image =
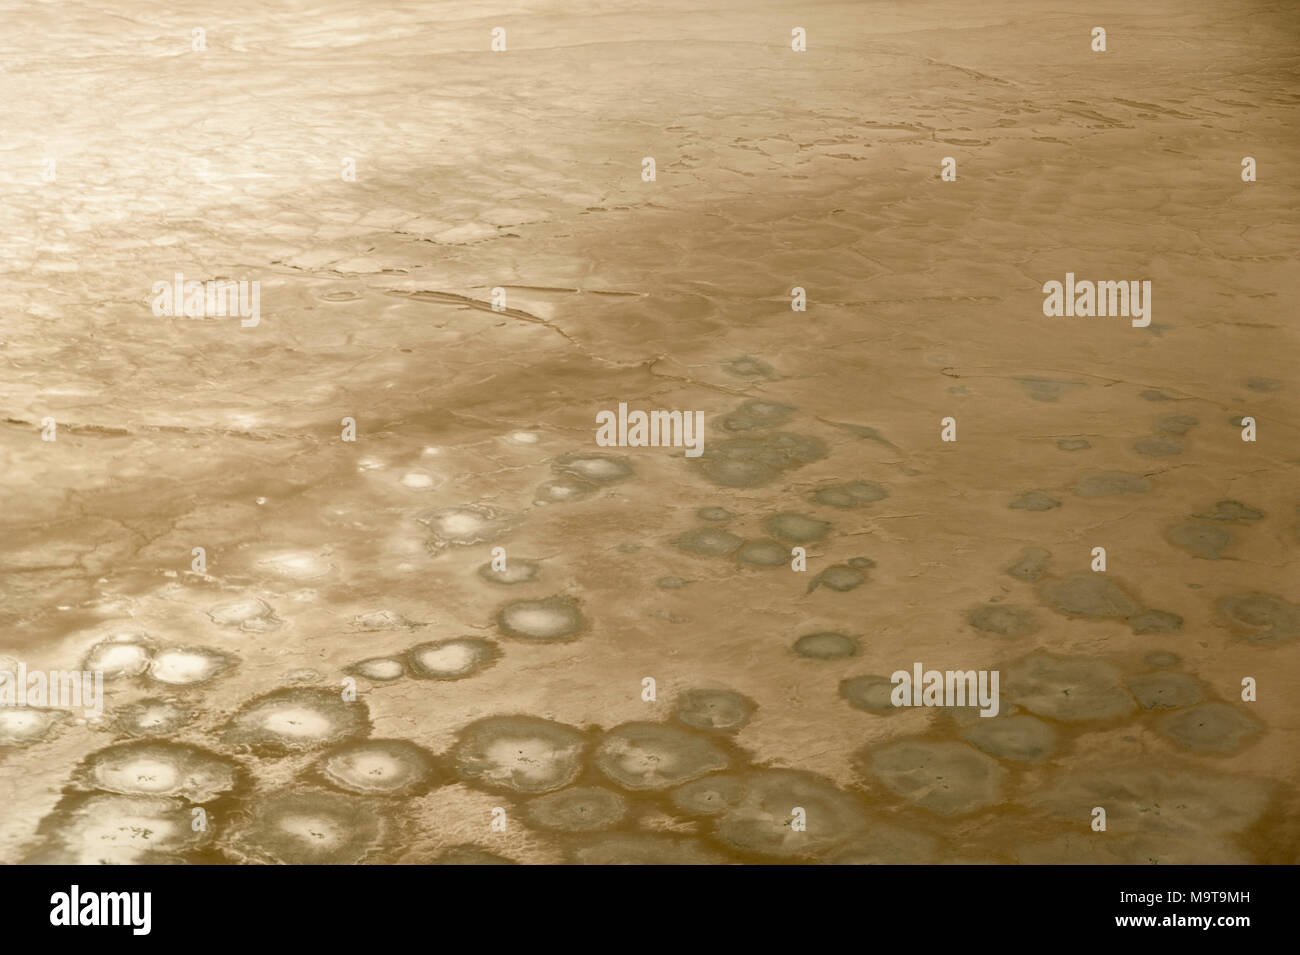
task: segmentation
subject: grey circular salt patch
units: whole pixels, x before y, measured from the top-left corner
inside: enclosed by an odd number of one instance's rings
[[[1031,547],[1023,550],[1014,563],[1006,568],[1006,573],[1020,580],[1027,582],[1038,581],[1045,573],[1052,552],[1042,548]]]
[[[402,660],[390,657],[374,657],[359,662],[344,670],[349,674],[358,675],[370,680],[383,682],[397,679],[403,676],[405,672],[405,665]]]
[[[1167,633],[1179,631],[1183,624],[1183,617],[1162,610],[1148,609],[1126,619],[1134,634],[1161,633]]]
[[[1195,518],[1229,523],[1260,520],[1264,516],[1263,512],[1238,501],[1232,500],[1220,500],[1211,508],[1202,513],[1191,515]]]
[[[1162,401],[1173,400],[1159,391],[1152,389],[1147,389],[1140,392],[1139,396],[1145,400],[1152,401]]]
[[[1249,864],[1251,858],[1229,839],[1209,838],[1190,840],[1165,834],[1116,834],[1114,838],[1099,841],[1078,838],[1075,834],[1058,836],[1050,840],[1019,845],[1012,850],[1016,863],[1039,866],[1060,865],[1090,866],[1095,865],[1121,866],[1218,865]]]
[[[1123,684],[1121,671],[1105,661],[1084,657],[1072,657],[1036,652],[1011,664],[1004,673],[1001,695],[1006,700],[1012,702],[1037,715],[1068,722],[1112,719],[1133,714],[1138,705]]]
[[[1045,511],[1061,506],[1060,501],[1038,490],[1029,490],[1021,493],[1007,506],[1012,509],[1020,509],[1030,511]]]
[[[1149,653],[1144,657],[1144,662],[1153,667],[1160,669],[1166,669],[1175,667],[1181,664],[1181,659],[1178,655],[1168,651],[1161,651],[1157,650]]]
[[[1202,701],[1205,697],[1203,684],[1195,678],[1184,674],[1164,672],[1160,672],[1132,677],[1127,682],[1128,687],[1141,706],[1146,709],[1185,707]]]
[[[461,730],[450,754],[460,778],[493,790],[529,794],[542,793],[562,788],[572,782],[581,771],[587,741],[580,731],[568,725],[532,716],[495,716],[473,722]]]
[[[443,850],[434,860],[431,864],[436,865],[517,865],[515,861],[476,845],[466,843],[451,846]]]
[[[903,741],[861,754],[868,773],[886,788],[921,808],[943,815],[954,815],[968,813],[999,803],[1002,798],[1002,782],[1007,772],[992,758],[963,743],[943,742]]]
[[[1180,455],[1185,450],[1181,442],[1153,436],[1149,436],[1135,440],[1131,446],[1136,453],[1150,457],[1164,457]]]
[[[832,565],[821,572],[811,581],[807,589],[809,593],[821,586],[837,592],[848,592],[861,585],[866,579],[866,575],[859,570],[847,565]]]
[[[747,787],[741,777],[724,773],[715,773],[685,784],[670,793],[670,800],[675,807],[690,815],[712,816],[738,804],[743,797]]]
[[[856,708],[879,714],[886,714],[895,712],[897,708],[892,705],[891,698],[893,684],[889,678],[877,675],[863,675],[842,680],[839,686],[839,695]]]
[[[1282,381],[1276,379],[1260,377],[1251,377],[1246,379],[1245,383],[1247,388],[1254,391],[1261,392],[1269,392],[1280,390],[1284,384]]]
[[[1240,638],[1252,644],[1268,645],[1285,642],[1300,636],[1300,606],[1267,594],[1253,592],[1222,597],[1216,603],[1216,608],[1228,621],[1229,625]]]
[[[1024,715],[1013,715],[988,718],[977,718],[962,734],[963,738],[989,755],[1019,761],[1033,761],[1042,759],[1052,753],[1056,747],[1056,734],[1050,725],[1032,716]]]
[[[715,484],[726,487],[755,487],[769,483],[778,473],[776,468],[760,461],[731,458],[710,458],[706,455],[692,460],[703,462],[699,466],[707,478]]]
[[[848,658],[857,655],[859,648],[858,642],[854,637],[836,632],[818,632],[802,636],[794,642],[793,651],[801,657],[818,660],[832,660]]]
[[[1191,415],[1179,414],[1165,417],[1156,422],[1155,429],[1158,433],[1167,435],[1182,436],[1199,423],[1198,419]]]
[[[1141,832],[1177,835],[1184,843],[1195,845],[1210,838],[1243,832],[1257,823],[1272,802],[1276,784],[1256,777],[1221,775],[1205,764],[1172,769],[1167,760],[1149,759],[1130,765],[1118,764],[1110,757],[1091,767],[1082,767],[1055,777],[1052,784],[1024,794],[1023,802],[1067,825],[1078,820],[1079,807],[1105,806],[1112,833]],[[1187,712],[1169,714],[1170,719]]]
[[[263,798],[254,803],[231,838],[232,847],[241,854],[252,858],[289,865],[349,865],[358,863],[380,847],[382,820],[367,803],[348,796],[324,792],[295,792]]]
[[[1254,741],[1263,729],[1259,721],[1238,708],[1219,702],[1208,702],[1166,715],[1157,724],[1159,731],[1185,748],[1193,751],[1215,754],[1231,754]]]
[[[1074,487],[1075,494],[1084,497],[1094,497],[1148,493],[1151,489],[1151,484],[1148,479],[1140,475],[1118,472],[1101,472],[1081,477]]]
[[[1219,559],[1223,550],[1231,541],[1230,535],[1220,527],[1212,524],[1189,522],[1169,527],[1165,533],[1166,538],[1172,545],[1184,550],[1196,557],[1211,560]]]
[[[1060,450],[1067,451],[1074,451],[1088,449],[1092,447],[1090,442],[1085,439],[1058,439],[1057,446]]]
[[[926,865],[940,862],[940,840],[935,836],[915,830],[883,823],[871,823],[867,834],[850,842],[826,859],[827,865]]]
[[[671,788],[707,773],[727,768],[729,761],[725,753],[707,739],[674,727],[649,722],[635,722],[621,725],[608,731],[596,747],[594,761],[598,769],[614,782],[625,788],[635,790],[657,790]]]
[[[531,582],[538,578],[541,567],[539,562],[523,558],[512,557],[507,559],[504,568],[499,570],[494,568],[492,560],[478,567],[478,574],[485,580],[494,583],[509,585]]]
[[[848,559],[847,563],[849,567],[857,569],[870,569],[877,566],[875,561],[869,558],[863,557],[856,557]]]
[[[1140,605],[1109,578],[1099,573],[1088,572],[1076,574],[1063,578],[1042,580],[1038,586],[1038,594],[1041,601],[1061,613],[1087,617],[1130,617],[1143,611]]]
[[[760,769],[742,775],[743,793],[735,804],[724,808],[714,823],[714,836],[726,846],[742,852],[780,859],[816,857],[863,833],[867,828],[867,820],[861,804],[854,797],[827,781],[811,773],[785,769]],[[795,806],[802,809],[802,829],[793,827]]]
[[[606,830],[618,826],[628,814],[628,804],[622,796],[611,790],[599,787],[571,787],[531,799],[526,806],[525,815],[530,824],[539,828],[567,832],[590,832]]]
[[[700,469],[708,480],[723,487],[753,487],[768,483],[780,473],[825,458],[829,452],[825,443],[816,438],[784,432],[767,432],[725,440],[707,446],[702,456],[692,459],[692,465]]]
[[[137,738],[159,738],[172,735],[194,720],[196,714],[194,710],[174,700],[155,698],[146,698],[119,708],[114,713],[113,728],[118,732]]]
[[[405,656],[407,667],[412,677],[439,680],[455,680],[472,676],[496,662],[500,654],[497,645],[491,641],[475,637],[461,637],[419,644],[407,650]]]
[[[759,399],[751,399],[742,403],[736,410],[725,415],[721,420],[722,429],[729,432],[739,432],[770,428],[785,422],[793,415],[795,409],[789,406]]]
[[[733,376],[748,378],[762,378],[774,380],[777,376],[773,367],[762,360],[749,356],[743,356],[721,363],[721,367]]]
[[[857,508],[884,499],[889,493],[877,483],[862,481],[852,481],[819,488],[812,496],[812,502],[819,504],[844,509]]]
[[[1068,386],[1076,386],[1082,383],[1063,380],[1029,376],[1025,376],[1012,379],[1023,388],[1031,399],[1042,402],[1057,402]]]
[[[562,596],[553,596],[545,599],[516,601],[503,607],[496,615],[497,626],[503,634],[514,638],[548,643],[566,640],[577,637],[587,624],[574,599]]]
[[[673,539],[671,543],[675,548],[688,552],[708,556],[725,556],[736,550],[742,544],[742,538],[729,532],[713,527],[703,527],[686,532]]]
[[[970,625],[979,631],[1009,638],[1019,638],[1032,635],[1041,629],[1041,625],[1036,615],[1028,608],[1016,605],[988,604],[971,609],[967,615],[967,620]]]
[[[749,722],[757,708],[757,703],[735,691],[718,689],[692,689],[682,692],[677,699],[675,713],[676,719],[686,725],[696,729],[735,732],[742,728]]]
[[[769,517],[763,521],[764,528],[773,538],[795,544],[806,544],[822,540],[831,528],[831,523],[793,512],[782,512]]]
[[[658,579],[655,584],[661,589],[670,590],[682,589],[687,586],[690,582],[682,578],[674,576],[666,576]]]
[[[584,865],[643,865],[666,866],[693,865],[721,865],[732,861],[706,846],[696,838],[636,832],[609,834],[590,838],[586,841],[570,846],[567,851],[571,862]]]
[[[736,515],[724,508],[715,506],[701,508],[697,510],[696,515],[699,519],[714,522],[724,522],[732,520]]]
[[[790,547],[771,540],[750,540],[743,543],[736,553],[737,561],[758,566],[771,567],[783,566],[792,561],[793,557]]]

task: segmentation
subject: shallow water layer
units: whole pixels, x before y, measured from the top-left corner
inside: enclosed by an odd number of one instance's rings
[[[1232,10],[1102,0],[1082,15],[1057,2],[597,0],[588,3],[324,0],[308,12],[241,0],[172,8],[1,0],[5,145],[0,154],[0,460],[0,669],[101,671],[102,707],[0,707],[0,862],[585,863],[1298,862],[1300,635],[1296,273],[1299,15],[1291,5],[1247,0]],[[1065,277],[1152,281],[1152,320],[1044,316],[1042,284]],[[893,705],[889,675],[915,665],[1000,672],[1000,709]],[[597,444],[596,415],[620,407],[703,412],[703,451]],[[184,279],[260,282],[259,319],[154,315],[154,283]],[[1108,29],[1107,52],[1089,49],[1096,24]]]

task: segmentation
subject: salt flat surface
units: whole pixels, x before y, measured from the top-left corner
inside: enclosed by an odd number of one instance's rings
[[[465,843],[516,861],[1293,862],[1300,725],[1297,452],[1297,13],[1291,4],[980,2],[396,2],[104,4],[0,1],[0,406],[4,512],[0,529],[0,654],[31,669],[72,669],[114,632],[146,633],[149,648],[208,648],[235,661],[205,682],[178,686],[140,673],[105,683],[103,715],[0,726],[0,861],[96,859],[95,839],[154,826],[169,842],[117,841],[100,855],[116,860],[424,862]],[[156,779],[99,794],[86,760],[132,739],[114,714],[159,697],[183,705],[146,762],[183,774],[203,750],[241,767],[234,788],[212,794],[211,832],[192,834],[188,798],[160,798]],[[334,747],[367,735],[449,755],[420,787],[376,800],[331,788],[315,764]],[[1001,672],[1001,715],[879,706],[879,678],[913,666]],[[704,412],[704,450],[597,447],[594,415],[618,406]],[[1042,284],[1077,278],[1152,282],[1152,319],[1044,317]],[[260,320],[154,315],[154,283],[183,279],[260,282]],[[420,643],[470,635],[500,651],[457,679],[420,678],[403,655]],[[303,691],[342,692],[351,667],[372,658],[405,660],[404,677],[356,681],[355,718]],[[264,700],[257,745],[229,729],[239,708]],[[700,688],[722,694],[683,718],[678,697]],[[492,573],[494,547],[536,573]],[[787,828],[793,806],[809,809],[806,843]],[[1105,840],[1088,829],[1093,806],[1110,814]],[[332,837],[305,857],[303,827]],[[1106,53],[1089,49],[1095,25],[1108,30]],[[1241,181],[1244,156],[1258,160],[1258,182]]]

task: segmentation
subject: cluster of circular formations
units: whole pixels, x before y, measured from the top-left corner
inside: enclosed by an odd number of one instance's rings
[[[1014,786],[1015,778],[1065,756],[1084,732],[1145,722],[1179,747],[1195,753],[1230,754],[1252,744],[1259,725],[1184,672],[1174,654],[1151,653],[1148,672],[1129,675],[1098,659],[1033,652],[1007,666],[1002,714],[987,720],[971,710],[945,714],[924,734],[862,748],[856,755],[856,783],[845,788],[810,772],[762,766],[736,739],[759,709],[754,701],[730,689],[698,688],[677,694],[669,720],[582,727],[524,714],[487,716],[461,727],[451,748],[437,754],[408,739],[372,738],[368,708],[329,689],[290,685],[248,700],[208,734],[207,745],[158,738],[176,719],[159,700],[116,714],[124,739],[91,754],[76,770],[59,806],[42,823],[29,862],[111,863],[242,862],[304,864],[411,861],[463,864],[511,861],[485,818],[458,820],[449,828],[483,832],[479,840],[447,846],[430,858],[412,859],[402,837],[416,825],[421,799],[453,785],[491,794],[512,827],[523,825],[572,862],[667,864],[750,862],[903,863],[949,861],[954,853],[932,832],[934,818],[981,821],[995,807],[1008,827],[1042,815],[1074,828],[1082,806],[1106,805],[1115,824],[1133,830],[1101,844],[1117,861],[1180,861],[1194,847],[1227,862],[1245,858],[1231,837],[1261,819],[1277,794],[1267,783],[1185,767],[1154,769],[1138,760],[1070,774],[1047,785]],[[818,631],[794,640],[791,653],[811,667],[855,660],[861,642],[845,634]],[[839,690],[849,705],[879,717],[894,712],[875,677],[847,677]],[[1051,861],[1053,840],[1022,840],[1012,851],[1019,859]],[[413,647],[410,662],[428,654]]]
[[[322,674],[302,670],[208,726],[198,718],[203,685],[237,670],[239,659],[214,647],[168,646],[143,633],[118,632],[92,647],[81,666],[145,693],[109,712],[101,725],[118,739],[84,759],[38,832],[29,862],[507,863],[509,840],[491,832],[488,818],[458,818],[450,828],[470,838],[416,859],[403,835],[434,809],[439,791],[453,786],[490,795],[509,821],[570,862],[651,864],[753,862],[900,863],[971,861],[1252,862],[1240,837],[1278,811],[1281,787],[1260,779],[1207,772],[1204,759],[1236,755],[1256,743],[1264,729],[1227,687],[1206,685],[1167,649],[1149,652],[1139,673],[1094,657],[1014,650],[1044,627],[1043,610],[1073,619],[1124,621],[1135,634],[1176,634],[1184,621],[1101,574],[1053,574],[1051,552],[1029,547],[1003,570],[1033,592],[1034,602],[997,600],[968,609],[964,623],[1006,649],[999,715],[984,719],[975,708],[936,710],[925,731],[862,747],[853,755],[853,780],[845,786],[809,772],[765,764],[740,744],[758,703],[732,689],[698,688],[677,694],[668,720],[579,727],[527,714],[493,715],[461,727],[451,748],[437,753],[411,739],[373,738],[365,688],[349,703]],[[873,481],[853,480],[819,486],[808,494],[808,509],[769,514],[752,537],[740,533],[736,514],[717,506],[698,509],[694,527],[667,538],[666,547],[757,572],[790,566],[792,549],[826,542],[834,525],[818,515],[868,507],[889,495]],[[686,465],[719,487],[759,487],[828,453],[819,439],[781,430],[794,408],[751,399],[722,420],[723,437]],[[896,718],[888,672],[861,672],[871,647],[852,634],[816,630],[791,639],[791,665],[823,670],[851,719]],[[416,642],[400,652],[360,659],[344,671],[375,686],[403,679],[446,681],[469,679],[502,661],[505,650],[496,639],[462,636]],[[491,622],[502,639],[544,645],[580,639],[590,628],[578,600],[559,594],[502,603]],[[1266,648],[1300,639],[1300,607],[1272,595],[1243,591],[1217,600],[1218,621],[1237,639]],[[634,475],[624,458],[576,452],[552,461],[554,476],[536,491],[538,506],[572,502]],[[423,514],[431,551],[500,541],[522,518],[488,505],[472,504]],[[1232,542],[1228,527],[1259,520],[1262,512],[1239,501],[1217,501],[1168,530],[1167,540],[1199,557],[1214,559]],[[52,735],[65,714],[55,710],[0,708],[0,746],[29,745]],[[260,634],[283,626],[268,603],[252,597],[209,608],[213,623]],[[849,592],[867,582],[873,560],[857,556],[810,575],[809,591]],[[542,581],[541,562],[513,556],[503,568],[488,562],[477,571],[486,582],[505,587]],[[1145,492],[1144,479],[1107,472],[1082,478],[1075,490],[1081,497]],[[1090,735],[1110,733],[1132,747],[1131,759],[1108,752],[1103,766],[1083,758]],[[1087,831],[1088,812],[1106,806],[1113,835],[1084,844],[1061,832]],[[1139,732],[1201,761],[1145,761]],[[403,630],[414,626],[389,611],[356,618],[362,629]],[[1031,490],[1010,505],[1036,511],[1060,505]],[[935,834],[944,822],[961,823],[962,844]],[[1152,440],[1172,442],[1177,421],[1169,420]],[[691,581],[665,576],[656,585],[675,590]]]

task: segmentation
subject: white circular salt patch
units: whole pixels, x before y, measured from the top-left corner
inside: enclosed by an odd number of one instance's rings
[[[357,665],[355,669],[359,674],[369,679],[382,680],[391,680],[403,676],[404,666],[400,660],[384,658],[376,658]]]
[[[295,738],[323,738],[329,735],[334,725],[332,720],[325,714],[311,708],[300,706],[275,707],[261,718],[261,727],[271,733],[281,736]]]
[[[567,631],[571,626],[571,616],[549,608],[524,608],[511,608],[507,614],[507,622],[511,628],[535,637],[551,637]]]
[[[0,739],[21,739],[36,738],[52,721],[52,717],[39,711],[25,708],[6,708],[0,709]]]
[[[137,643],[122,642],[100,644],[90,650],[84,664],[84,669],[94,672],[100,672],[107,678],[139,675],[148,666],[150,653],[147,646]]]
[[[515,431],[508,436],[511,441],[522,444],[535,444],[539,442],[540,437],[536,432],[519,431]]]
[[[345,767],[348,776],[372,780],[378,784],[408,773],[408,768],[406,764],[385,753],[372,751],[351,754]]]
[[[314,555],[303,553],[285,553],[260,560],[259,565],[274,573],[295,579],[313,579],[328,575],[333,568],[330,563]]]
[[[403,476],[400,483],[405,487],[416,490],[426,490],[435,487],[435,481],[433,477],[427,473],[423,472],[409,472]]]
[[[423,456],[437,456],[442,454],[442,449],[434,446],[426,446],[422,451]]]
[[[454,511],[440,516],[437,520],[438,530],[447,535],[462,536],[476,533],[489,523],[480,515],[469,511]]]
[[[625,469],[615,462],[603,459],[591,458],[593,459],[574,459],[568,465],[570,469],[592,477],[605,477],[620,476],[625,473]]]
[[[455,674],[468,669],[475,663],[479,655],[474,646],[462,643],[449,643],[440,647],[424,650],[416,654],[417,662],[427,670],[434,672]]]
[[[176,649],[168,649],[156,654],[150,666],[150,677],[157,681],[174,685],[187,685],[201,683],[209,679],[224,668],[225,662],[221,657],[206,652]]]
[[[358,463],[358,470],[377,470],[384,468],[384,463],[378,459],[370,457],[366,457],[361,459]]]
[[[502,570],[496,574],[496,579],[509,583],[516,583],[530,580],[537,574],[536,567],[519,561],[515,561],[510,563]]]
[[[100,768],[98,774],[100,784],[108,789],[119,792],[149,794],[173,792],[178,786],[178,767],[174,764],[160,759],[143,756],[122,762],[118,765]]]

